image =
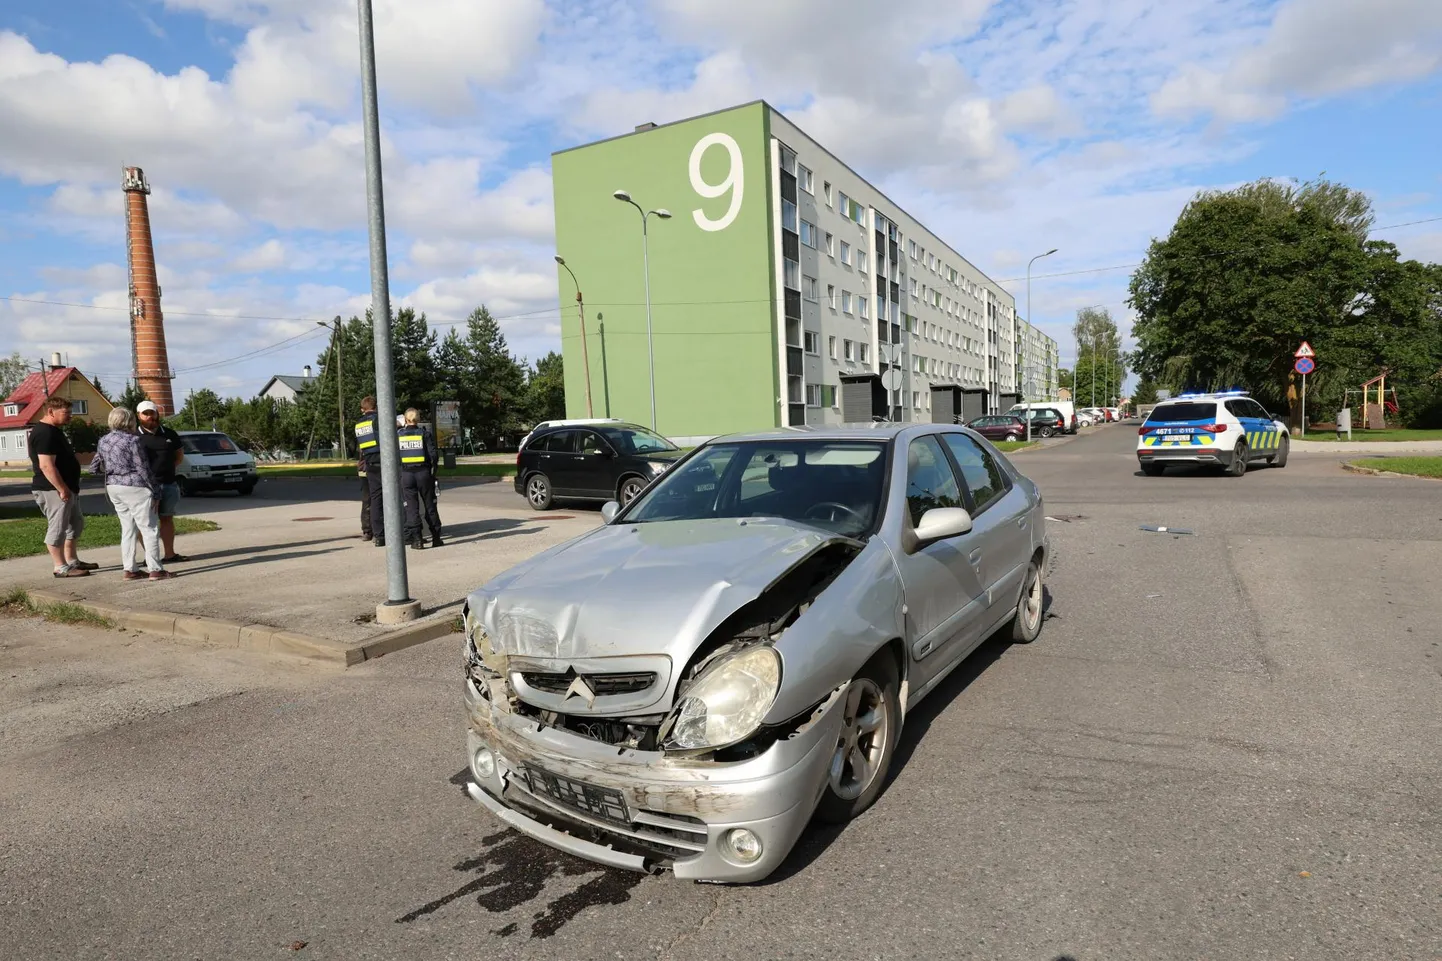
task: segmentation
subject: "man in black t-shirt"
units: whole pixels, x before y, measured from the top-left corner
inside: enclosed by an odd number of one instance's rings
[[[75,546],[85,527],[79,499],[81,468],[72,446],[62,429],[70,420],[71,401],[52,395],[44,404],[42,418],[30,430],[28,449],[34,472],[31,488],[35,502],[47,519],[45,543],[54,564],[55,578],[85,576],[100,565],[79,561]]]
[[[159,532],[163,549],[162,563],[182,562],[190,559],[176,553],[174,548],[175,532],[175,516],[178,511],[181,497],[175,470],[183,458],[183,447],[178,433],[161,422],[158,409],[153,402],[146,400],[137,404],[136,411],[141,441],[149,456],[151,470],[162,487],[158,511],[159,517]]]

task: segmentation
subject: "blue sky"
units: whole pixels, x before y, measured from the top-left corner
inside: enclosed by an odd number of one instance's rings
[[[1442,9],[1437,0],[891,0],[884,9],[863,0],[375,0],[394,302],[424,309],[435,324],[458,322],[479,302],[492,307],[516,352],[534,358],[558,346],[549,156],[555,149],[763,96],[1023,299],[1020,277],[1031,254],[1061,248],[1034,271],[1032,316],[1073,354],[1068,332],[1077,307],[1106,304],[1127,331],[1126,269],[1101,269],[1134,263],[1196,191],[1267,176],[1305,179],[1323,172],[1373,196],[1379,226],[1433,220],[1378,232],[1411,256],[1442,262]],[[180,393],[200,385],[250,397],[273,372],[297,372],[325,347],[315,320],[360,312],[369,300],[354,3],[347,0],[12,0],[0,10],[0,351],[48,356],[54,350],[118,388],[129,366],[120,167],[131,163],[147,170],[171,355]]]

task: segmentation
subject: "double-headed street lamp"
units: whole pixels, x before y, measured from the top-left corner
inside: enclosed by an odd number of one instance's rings
[[[614,191],[613,196],[618,200],[629,204],[636,208],[641,217],[643,244],[643,271],[647,325],[648,357],[651,415],[651,429],[657,431],[654,350],[649,282],[648,235],[647,228],[649,217],[654,215],[663,220],[668,219],[672,216],[669,211],[663,208],[647,211],[633,200],[627,190]]]
[[[1027,310],[1027,324],[1034,324],[1034,319],[1032,315],[1031,294],[1031,268],[1036,260],[1049,256],[1057,252],[1058,248],[1053,248],[1046,252],[1035,256],[1029,260],[1027,267],[1026,280]],[[1027,443],[1031,443],[1032,437],[1031,426],[1032,422],[1031,409],[1029,404],[1025,407],[1026,415]]]
[[[580,323],[580,331],[583,354],[583,363],[585,382],[585,390],[587,417],[592,419],[593,415],[591,384],[589,370],[588,348],[584,320],[584,305],[582,293],[575,275],[564,259],[560,255],[556,255],[554,259],[557,264],[564,268],[571,277],[576,288],[576,294]]]

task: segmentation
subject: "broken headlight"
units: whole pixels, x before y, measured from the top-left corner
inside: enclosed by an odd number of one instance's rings
[[[709,666],[687,689],[676,705],[669,720],[665,746],[672,749],[695,750],[725,747],[745,739],[756,731],[773,704],[779,687],[781,668],[779,655],[769,646],[755,645]]]

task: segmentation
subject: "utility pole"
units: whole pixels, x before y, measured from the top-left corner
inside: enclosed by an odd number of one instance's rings
[[[403,528],[398,438],[394,423],[396,407],[392,363],[391,326],[374,44],[372,0],[358,0],[363,116],[372,298],[372,311],[377,410],[375,423],[381,462],[380,493],[383,499],[383,531],[376,533],[386,537],[387,601],[377,606],[376,623],[391,624],[412,620],[419,616],[420,602],[410,598]]]
[[[1026,323],[1034,325],[1031,302],[1031,267],[1036,260],[1049,256],[1057,252],[1057,248],[1053,248],[1042,254],[1034,256],[1028,263],[1026,277],[1026,290],[1027,312]],[[1027,442],[1030,443],[1032,439],[1031,425],[1032,421],[1031,409],[1028,403],[1024,409],[1026,413]],[[1028,401],[1024,394],[1023,401]],[[1020,325],[1015,325],[1018,330]]]
[[[583,356],[583,370],[585,382],[586,409],[588,418],[594,418],[592,399],[591,381],[589,370],[588,346],[584,318],[584,305],[582,292],[575,274],[560,255],[554,257],[557,264],[564,268],[571,277],[576,288],[576,300],[578,305],[579,319],[579,325]]]
[[[343,376],[341,342],[341,318],[337,315],[332,322],[316,322],[318,326],[322,326],[334,331],[333,344],[333,351],[334,363],[337,379],[338,423],[339,430],[338,441],[340,459],[344,460],[347,455],[345,440],[345,413],[343,389]]]

